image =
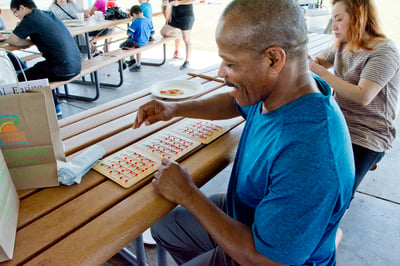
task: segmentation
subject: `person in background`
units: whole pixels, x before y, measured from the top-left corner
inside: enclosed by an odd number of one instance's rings
[[[106,12],[108,0],[96,0],[92,7],[88,10],[85,10],[85,17],[89,17],[93,16],[96,11],[101,11],[104,15]],[[89,36],[93,37],[96,36],[101,36],[109,34],[113,32],[113,28],[105,28],[107,29],[93,31],[89,32]],[[97,44],[96,41],[92,41],[91,44],[92,46],[91,51],[92,57],[97,56],[103,53],[103,51],[95,49]],[[107,49],[108,51],[108,47],[104,47],[105,52]],[[111,38],[109,38],[109,41],[111,41]]]
[[[79,50],[74,40],[69,31],[60,19],[59,19],[51,12],[37,9],[36,5],[33,0],[12,0],[10,4],[10,8],[21,22],[16,27],[7,40],[9,44],[22,47],[29,46],[34,44],[42,54],[45,60],[37,63],[33,66],[25,70],[25,74],[28,80],[48,78],[49,82],[67,80],[79,74],[81,70],[81,59]],[[62,113],[56,97],[53,90],[56,111],[57,115],[61,115]],[[23,75],[19,74],[18,79],[23,81]]]
[[[13,65],[14,69],[15,69],[17,74],[18,74],[23,70],[27,68],[27,67],[26,63],[13,53],[7,51],[6,53],[8,57]],[[8,27],[7,26],[4,20],[1,15],[1,8],[0,10],[0,30],[4,30]]]
[[[107,2],[106,9],[110,7],[116,7],[117,5],[117,1],[115,0],[108,0]]]
[[[49,10],[55,14],[61,21],[66,20],[77,19],[78,17],[77,13],[84,13],[84,11],[78,4],[71,0],[55,0],[51,6],[50,5]],[[86,54],[88,49],[87,46],[84,35],[80,34],[82,35],[75,36],[75,39],[79,49],[81,53]]]
[[[227,193],[206,198],[194,183],[188,171],[175,162],[163,158],[152,182],[154,189],[163,197],[179,206],[152,227],[152,235],[159,245],[166,249],[179,265],[336,265],[335,239],[338,225],[350,202],[354,181],[354,164],[349,133],[344,118],[328,84],[309,72],[307,52],[307,29],[303,12],[295,0],[234,0],[228,4],[217,25],[216,36],[219,54],[222,59],[218,75],[225,79],[225,84],[231,88],[230,92],[219,94],[204,98],[179,102],[152,101],[140,107],[132,127],[137,128],[144,123],[148,125],[161,120],[168,120],[174,117],[187,117],[203,119],[227,119],[241,115],[246,120],[236,154]]]
[[[335,97],[345,117],[351,135],[356,171],[355,185],[353,195],[367,173],[372,168],[382,159],[384,155],[391,147],[396,135],[395,121],[399,104],[398,102],[400,90],[400,56],[395,44],[382,33],[378,22],[377,11],[372,0],[334,0],[332,9],[333,33],[336,39],[334,46],[323,52],[310,62],[310,69],[327,82],[335,92]],[[333,73],[327,70],[333,67]]]
[[[89,17],[94,15],[95,10],[96,11],[100,11],[104,14],[106,13],[106,9],[108,0],[96,0],[92,7],[88,10],[85,10],[85,16]]]
[[[144,17],[141,7],[138,5],[133,5],[130,10],[130,15],[134,18],[128,30],[128,34],[129,36],[127,40],[120,44],[121,49],[133,49],[138,48],[144,46],[148,44],[150,35],[152,30],[153,30],[153,26],[151,22],[148,18]],[[141,72],[141,54],[137,52],[136,57],[136,62],[132,64],[128,63],[129,69],[132,72]],[[131,57],[130,62],[134,62]]]
[[[191,37],[191,33],[192,29],[195,19],[193,8],[193,4],[194,0],[177,0],[171,1],[165,0],[167,1],[163,1],[163,12],[166,17],[166,23],[161,30],[161,36],[178,36],[182,38],[185,44],[186,55],[185,60],[183,64],[180,68],[182,70],[188,68],[192,50]],[[175,59],[181,59],[179,52],[180,38],[175,39],[175,51],[173,55]]]
[[[64,20],[76,19],[78,18],[77,13],[83,13],[84,11],[78,4],[71,0],[54,0],[52,5],[48,9],[55,14],[59,19]]]
[[[143,15],[151,21],[152,23],[153,30],[151,32],[149,41],[153,41],[154,39],[155,30],[154,29],[152,19],[152,7],[149,1],[150,0],[139,0],[140,6],[143,12]]]

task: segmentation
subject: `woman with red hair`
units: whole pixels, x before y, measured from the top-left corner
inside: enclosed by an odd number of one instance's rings
[[[351,135],[356,169],[356,176],[353,194],[368,171],[377,164],[391,147],[396,134],[395,120],[398,109],[398,104],[400,85],[400,56],[395,44],[382,33],[378,22],[377,11],[372,0],[333,0],[332,17],[333,23],[332,28],[336,41],[333,47],[325,51],[310,62],[310,69],[331,85],[334,91],[336,99],[345,117]],[[327,70],[333,66],[333,73]]]

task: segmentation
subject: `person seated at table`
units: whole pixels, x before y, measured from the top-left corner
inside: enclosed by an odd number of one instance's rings
[[[89,17],[95,15],[93,14],[97,11],[101,11],[104,15],[106,13],[107,5],[108,0],[96,0],[92,7],[88,10],[85,10],[85,12]]]
[[[188,172],[177,163],[166,159],[162,160],[152,182],[155,191],[168,200],[180,205],[151,228],[154,239],[169,252],[178,264],[193,265],[335,265],[336,259],[335,237],[339,223],[349,204],[354,182],[354,160],[352,154],[350,137],[344,118],[328,84],[318,77],[313,77],[308,69],[307,48],[307,29],[303,12],[294,0],[234,0],[228,4],[217,25],[216,40],[222,62],[218,73],[231,88],[230,92],[182,102],[163,102],[154,100],[140,107],[133,125],[135,129],[144,124],[150,124],[175,117],[187,117],[205,119],[226,119],[242,115],[246,120],[238,147],[226,195],[215,195],[208,200],[194,183]]]
[[[78,4],[71,0],[54,0],[52,4],[50,5],[49,10],[53,12],[59,19],[63,20],[78,19],[78,13],[84,13],[84,10]]]
[[[79,74],[81,70],[81,61],[80,52],[69,31],[60,19],[59,19],[51,12],[38,9],[33,0],[12,0],[10,4],[10,8],[21,22],[16,27],[7,40],[9,44],[16,46],[24,47],[32,45],[36,45],[41,54],[46,59],[37,63],[33,66],[25,70],[25,74],[28,80],[48,78],[49,82],[67,80]],[[57,116],[62,114],[54,90],[53,92]],[[22,74],[18,74],[18,79],[23,80],[24,78]]]
[[[332,16],[333,22],[332,28],[336,41],[334,45],[317,56],[314,61],[310,61],[310,69],[328,83],[335,92],[335,98],[343,112],[351,134],[356,171],[355,184],[353,194],[368,172],[372,168],[384,157],[386,151],[390,150],[396,135],[395,121],[399,105],[398,101],[400,93],[400,56],[395,44],[382,33],[379,23],[375,6],[372,1],[333,0]],[[327,70],[333,67],[334,73]]]
[[[133,5],[130,10],[130,14],[134,19],[129,27],[127,32],[129,36],[127,40],[120,44],[121,49],[133,49],[141,47],[147,45],[149,41],[150,35],[153,29],[152,23],[148,18],[144,17],[141,7],[138,5]],[[137,52],[136,57],[136,62],[131,58],[130,62],[133,62],[129,66],[129,70],[132,72],[141,72],[141,54]]]
[[[17,74],[18,74],[23,70],[27,68],[26,62],[24,62],[21,58],[14,54],[8,51],[6,53],[12,64]],[[7,26],[4,20],[1,15],[1,8],[0,10],[0,30],[3,30],[7,28]]]

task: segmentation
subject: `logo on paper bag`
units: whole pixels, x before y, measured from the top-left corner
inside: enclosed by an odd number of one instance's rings
[[[26,135],[24,131],[20,131],[18,128],[20,122],[20,118],[16,115],[7,114],[7,115],[0,116],[0,146],[10,145],[14,144],[18,144],[27,143]]]

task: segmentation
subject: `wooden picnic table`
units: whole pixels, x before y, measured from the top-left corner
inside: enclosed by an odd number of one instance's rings
[[[68,23],[66,23],[70,32],[72,36],[80,35],[81,34],[85,34],[92,31],[95,31],[103,29],[110,28],[124,24],[128,25],[132,20],[132,18],[121,19],[115,20],[105,20],[98,21],[92,17],[90,18],[85,20],[82,26],[68,26]],[[78,23],[74,25],[79,25],[79,23]]]
[[[92,169],[83,179],[81,184],[40,189],[18,190],[21,201],[17,229],[14,258],[3,265],[27,264],[56,265],[85,265],[102,264],[176,206],[155,193],[150,182],[152,174],[139,184],[127,189],[122,187]],[[160,122],[148,127],[144,126],[135,130],[130,128],[136,114],[137,108],[144,103],[156,97],[147,90],[139,92],[97,107],[60,121],[60,130],[68,159],[72,158],[93,144],[102,145],[106,151],[106,156],[134,143],[145,137],[158,132],[167,126],[174,125],[179,119],[166,122]],[[197,184],[202,185],[232,162],[243,124],[239,121],[225,134],[210,144],[204,145],[179,162],[187,168]],[[223,92],[228,88],[217,77],[215,68],[200,74],[208,76],[202,79],[195,74],[182,77],[203,85],[197,97],[205,97],[209,94]]]

